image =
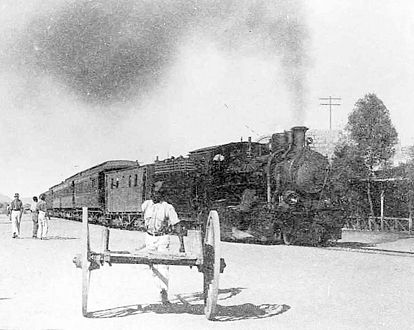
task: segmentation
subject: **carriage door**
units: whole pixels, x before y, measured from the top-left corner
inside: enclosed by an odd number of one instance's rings
[[[75,183],[73,180],[71,183],[70,190],[71,188],[72,204],[72,209],[76,208],[75,207]]]
[[[103,171],[98,173],[98,197],[99,207],[101,208],[102,212],[105,212],[105,201],[107,196],[106,195],[105,190],[106,192],[105,185],[105,174]]]

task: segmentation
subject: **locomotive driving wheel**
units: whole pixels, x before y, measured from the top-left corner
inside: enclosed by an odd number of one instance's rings
[[[210,211],[206,224],[205,231],[203,249],[203,266],[204,284],[203,288],[204,294],[204,311],[207,319],[213,319],[216,311],[219,284],[220,266],[220,230],[219,217],[217,211]]]

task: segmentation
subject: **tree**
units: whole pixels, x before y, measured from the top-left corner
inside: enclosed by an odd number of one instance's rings
[[[369,210],[367,207],[367,198],[365,192],[361,190],[361,185],[358,183],[360,179],[366,178],[368,174],[368,170],[364,162],[363,154],[359,151],[354,143],[346,138],[342,138],[336,146],[332,160],[331,167],[331,171],[330,190],[334,196],[339,196],[341,206],[348,215],[355,215],[359,216],[368,214]]]
[[[381,100],[374,94],[368,94],[363,98],[359,99],[356,103],[353,112],[349,115],[347,129],[351,138],[355,143],[356,150],[363,156],[364,163],[368,170],[367,175],[367,195],[369,203],[371,216],[373,214],[373,206],[371,196],[371,179],[375,168],[385,165],[395,153],[394,147],[398,140],[398,134],[390,119],[389,111]]]
[[[409,178],[410,180],[414,182],[414,146],[409,146],[408,149],[408,162],[405,164],[401,164],[405,171],[405,176]]]

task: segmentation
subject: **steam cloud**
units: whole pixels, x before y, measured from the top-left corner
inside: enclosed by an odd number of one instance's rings
[[[283,69],[287,85],[292,94],[292,103],[295,107],[295,117],[300,118],[304,103],[305,77],[307,64],[306,49],[308,38],[300,1],[279,0],[257,1],[181,0],[183,1],[90,0],[64,4],[45,14],[34,16],[10,48],[9,57],[18,62],[13,64],[21,68],[29,68],[32,74],[40,73],[52,76],[61,82],[88,104],[110,105],[115,102],[131,100],[151,92],[162,80],[164,76],[175,62],[178,49],[189,35],[196,33],[215,41],[221,50],[236,54],[259,51],[279,62]]]

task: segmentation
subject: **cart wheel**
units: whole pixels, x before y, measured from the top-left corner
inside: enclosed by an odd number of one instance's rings
[[[90,269],[91,263],[89,259],[90,251],[90,241],[88,221],[88,216],[86,208],[83,208],[82,227],[82,286],[82,312],[83,316],[87,316],[87,309],[88,295],[90,280],[90,273],[91,273]]]
[[[203,263],[204,285],[204,310],[206,318],[210,320],[214,318],[217,303],[219,283],[220,265],[220,230],[219,217],[217,211],[210,211],[206,224],[203,249]]]

